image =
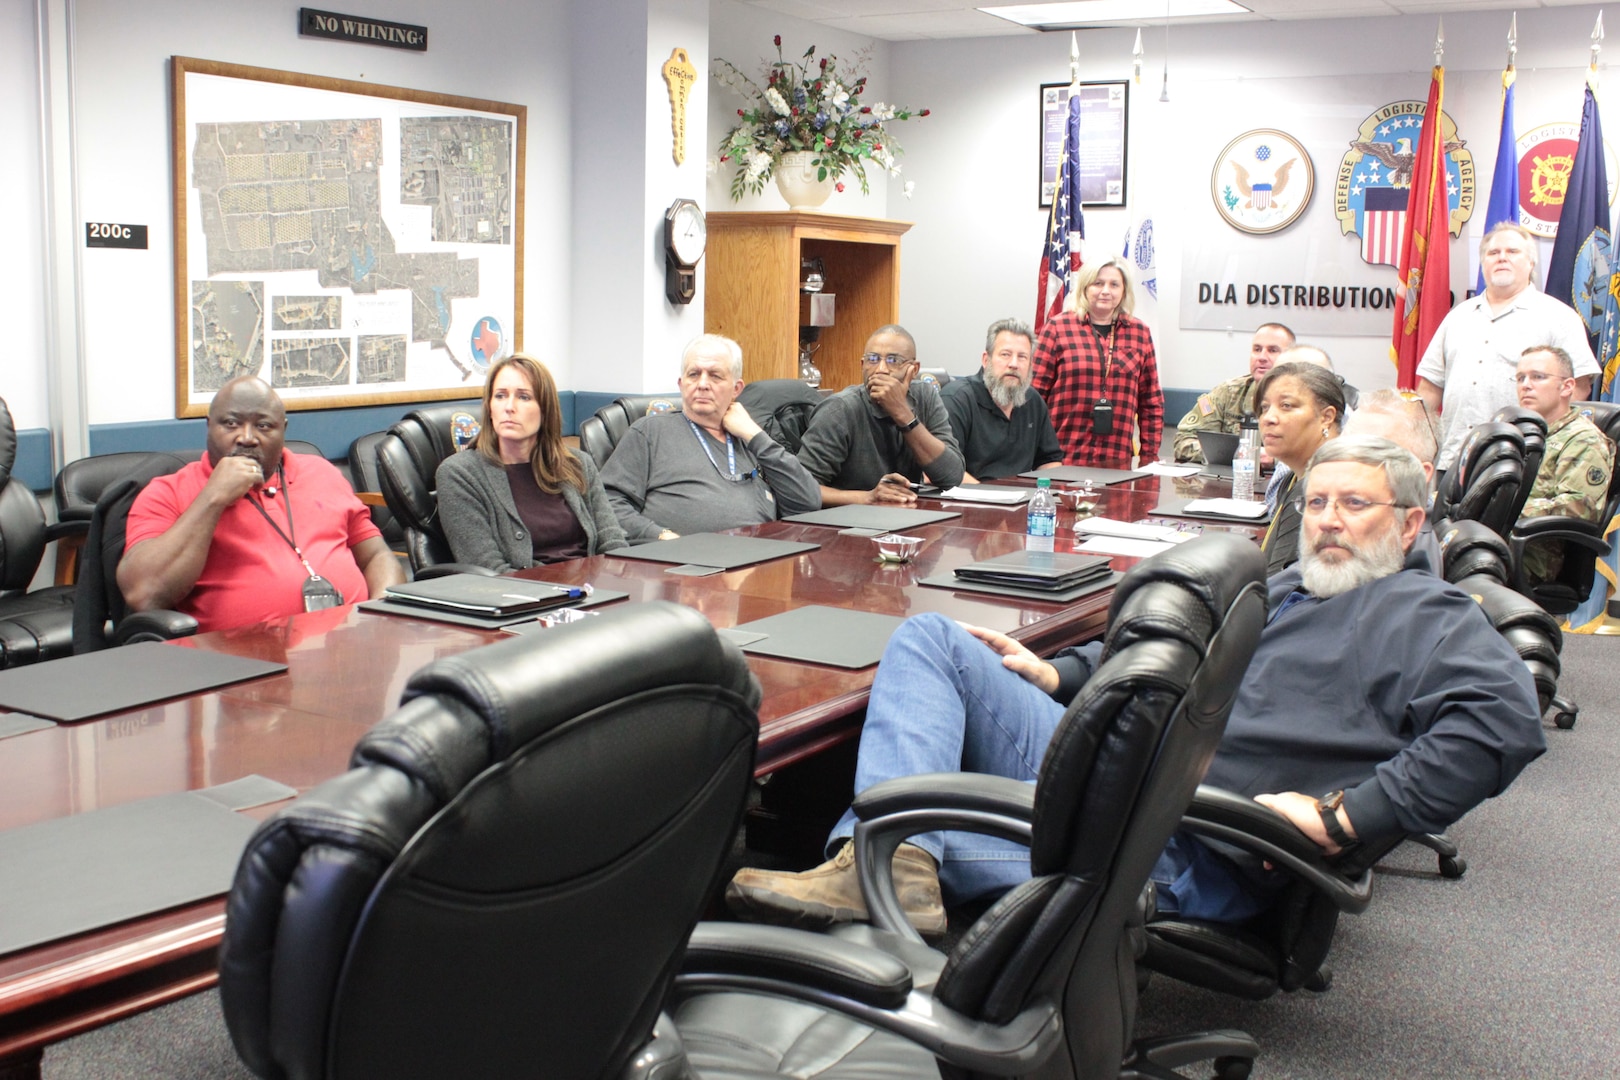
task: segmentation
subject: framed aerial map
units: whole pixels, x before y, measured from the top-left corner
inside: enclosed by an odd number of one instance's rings
[[[253,373],[272,383],[290,410],[463,398],[477,394],[490,361],[521,348],[525,106],[180,57],[171,59],[175,252],[176,416],[205,416],[214,391],[232,378]]]

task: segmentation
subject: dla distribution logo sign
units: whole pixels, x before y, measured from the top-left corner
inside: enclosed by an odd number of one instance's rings
[[[1370,264],[1398,265],[1408,202],[1426,106],[1426,101],[1407,100],[1390,103],[1365,118],[1341,163],[1335,188],[1335,212],[1344,235],[1353,233],[1361,239],[1361,257]],[[1457,136],[1454,120],[1442,111],[1441,124],[1442,154],[1446,172],[1450,234],[1457,237],[1472,214],[1475,200],[1475,167],[1472,155]]]

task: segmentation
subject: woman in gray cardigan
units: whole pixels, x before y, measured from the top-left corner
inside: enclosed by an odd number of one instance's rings
[[[441,524],[456,561],[479,565],[504,573],[546,562],[589,555],[626,546],[626,537],[608,501],[592,459],[563,445],[560,403],[555,383],[546,368],[534,358],[518,353],[491,366],[484,389],[480,433],[474,445],[444,460],[435,474]]]

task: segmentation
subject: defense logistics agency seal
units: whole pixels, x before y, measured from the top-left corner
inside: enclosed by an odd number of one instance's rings
[[[1555,238],[1580,133],[1580,124],[1561,122],[1542,125],[1517,138],[1515,146],[1520,190],[1518,222],[1540,237]],[[1620,167],[1612,148],[1605,139],[1605,163],[1609,181],[1608,200],[1613,204],[1620,179]]]
[[[1426,106],[1426,101],[1404,100],[1388,104],[1366,117],[1341,162],[1335,186],[1335,212],[1344,234],[1355,233],[1361,240],[1361,255],[1368,264],[1398,264],[1407,206]],[[1443,111],[1441,131],[1447,184],[1450,234],[1457,237],[1472,214],[1475,200],[1475,168],[1472,155],[1457,136],[1454,120]]]
[[[1211,194],[1217,210],[1227,223],[1242,231],[1255,234],[1278,232],[1291,224],[1304,212],[1314,188],[1314,171],[1310,157],[1297,140],[1275,129],[1257,129],[1241,134],[1226,145],[1217,158],[1211,176]]]

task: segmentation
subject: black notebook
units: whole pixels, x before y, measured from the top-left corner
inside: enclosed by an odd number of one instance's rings
[[[581,589],[510,577],[488,577],[470,574],[455,574],[403,583],[386,590],[386,600],[474,614],[501,616],[539,611],[580,599],[584,594]]]
[[[967,581],[1003,584],[1029,589],[1060,591],[1107,576],[1110,572],[1111,559],[1106,556],[1020,550],[989,560],[960,567],[955,570],[956,577]]]

